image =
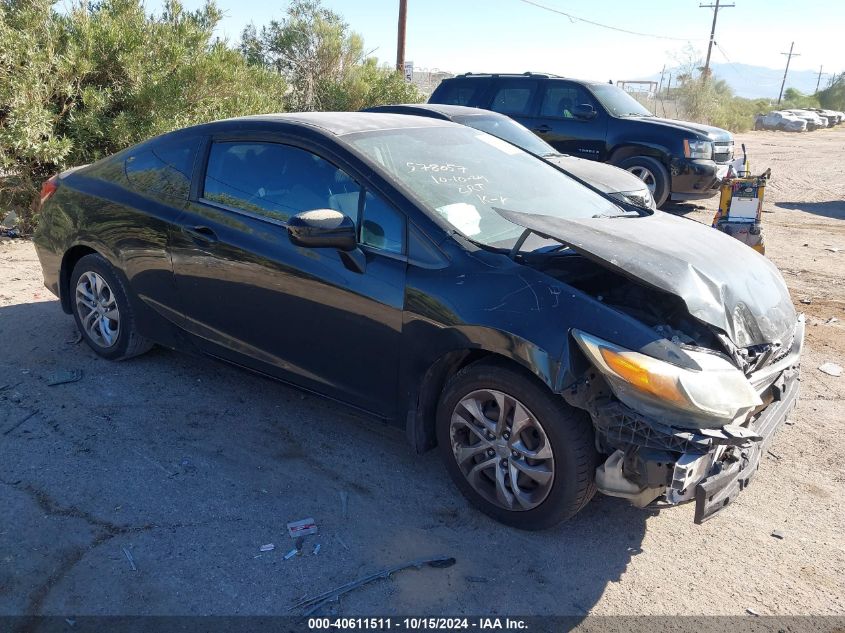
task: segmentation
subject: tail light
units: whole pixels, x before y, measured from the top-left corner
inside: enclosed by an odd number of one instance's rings
[[[49,179],[43,183],[40,194],[40,204],[43,206],[46,201],[54,194],[57,189],[58,185],[58,181],[56,176],[54,176]]]

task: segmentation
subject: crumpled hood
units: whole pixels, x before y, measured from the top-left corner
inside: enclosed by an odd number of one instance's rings
[[[733,136],[729,131],[713,126],[702,124],[658,117],[629,117],[629,120],[635,118],[640,121],[662,125],[682,130],[695,132],[706,136],[714,141],[729,141],[733,140]]]
[[[694,221],[677,217],[658,211],[649,216],[633,217],[628,216],[566,219],[496,209],[499,214],[509,221],[566,244],[581,254],[612,270],[681,298],[692,316],[722,331],[738,347],[779,342],[787,345],[797,317],[785,283],[777,268],[767,259],[752,249],[721,232]]]
[[[567,155],[545,156],[546,160],[556,165],[580,179],[588,182],[605,193],[630,192],[646,189],[644,182],[629,172],[614,166],[599,162]]]

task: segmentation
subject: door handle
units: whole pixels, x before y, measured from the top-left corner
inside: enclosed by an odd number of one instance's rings
[[[533,132],[538,133],[547,133],[551,131],[551,127],[547,125],[542,125],[532,129]]]
[[[192,239],[195,241],[203,243],[215,243],[218,239],[216,233],[211,228],[204,226],[195,226],[193,227],[182,227],[182,231]]]

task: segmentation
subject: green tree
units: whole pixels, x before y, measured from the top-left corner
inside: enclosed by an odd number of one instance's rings
[[[828,88],[818,93],[817,96],[822,107],[835,110],[845,111],[845,73],[840,73],[832,82]]]
[[[27,208],[44,179],[69,166],[90,162],[157,134],[196,123],[237,115],[284,110],[285,78],[258,65],[250,65],[239,52],[214,38],[213,31],[222,14],[211,1],[198,11],[186,11],[177,0],[168,0],[161,14],[146,15],[141,0],[105,0],[94,5],[82,0],[61,14],[53,10],[51,0],[0,0],[0,204],[13,206],[30,226],[33,218]]]
[[[819,108],[819,99],[815,96],[806,95],[796,88],[790,87],[785,90],[783,96],[783,102],[781,107],[786,108]]]
[[[240,50],[250,63],[272,69],[285,78],[291,89],[286,96],[288,109],[293,111],[334,110],[353,110],[389,102],[418,102],[423,97],[414,86],[405,82],[401,74],[392,69],[378,67],[376,59],[366,56],[362,37],[351,30],[340,15],[322,6],[319,0],[295,0],[289,6],[285,17],[259,29],[251,24],[242,33]]]

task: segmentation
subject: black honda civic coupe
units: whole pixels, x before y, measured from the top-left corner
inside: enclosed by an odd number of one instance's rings
[[[549,527],[579,512],[597,490],[644,506],[660,498],[673,504],[694,500],[696,523],[713,516],[747,486],[769,441],[796,403],[804,321],[795,311],[780,273],[766,258],[728,236],[697,223],[604,197],[534,156],[481,131],[436,119],[384,113],[313,113],[258,116],[215,122],[165,134],[95,163],[64,172],[44,183],[36,245],[46,284],[74,318],[86,343],[103,358],[118,360],[138,355],[156,344],[221,359],[345,403],[401,425],[416,452],[437,447],[460,491],[481,510],[505,523],[529,530]]]

